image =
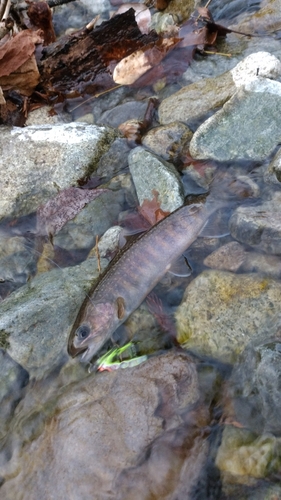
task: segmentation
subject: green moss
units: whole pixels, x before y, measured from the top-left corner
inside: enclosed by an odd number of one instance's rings
[[[0,348],[7,350],[10,346],[10,344],[8,340],[9,336],[9,334],[4,330],[0,330]]]
[[[97,169],[100,159],[108,150],[113,142],[120,134],[117,129],[106,127],[106,132],[103,136],[99,141],[96,147],[95,153],[88,165],[86,176],[90,175]]]

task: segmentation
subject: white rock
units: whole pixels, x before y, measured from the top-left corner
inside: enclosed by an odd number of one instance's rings
[[[267,78],[274,79],[278,78],[281,74],[281,62],[273,55],[267,52],[260,51],[255,53],[251,54],[235,66],[230,72],[235,83],[236,87],[240,87],[246,84],[250,81],[257,78]]]

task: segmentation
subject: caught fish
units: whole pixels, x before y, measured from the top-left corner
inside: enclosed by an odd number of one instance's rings
[[[138,238],[124,247],[111,262],[88,297],[84,300],[72,329],[69,339],[68,350],[71,355],[76,355],[77,351],[82,352],[81,358],[82,362],[90,362],[114,332],[140,305],[146,297],[171,267],[172,263],[179,258],[188,247],[195,241],[211,215],[220,208],[229,204],[229,201],[220,201],[225,189],[223,185],[220,196],[216,196],[216,190],[204,201],[181,207],[162,220],[145,233],[141,234]]]

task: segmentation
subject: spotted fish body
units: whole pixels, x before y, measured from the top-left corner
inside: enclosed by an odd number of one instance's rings
[[[140,236],[130,245],[119,253],[106,270],[90,295],[84,300],[72,329],[69,339],[69,352],[73,354],[73,348],[84,351],[81,359],[86,362],[90,361],[114,332],[143,301],[150,292],[169,269],[174,261],[179,258],[182,254],[196,239],[212,213],[222,206],[222,203],[213,199],[203,203],[198,203],[181,207]]]

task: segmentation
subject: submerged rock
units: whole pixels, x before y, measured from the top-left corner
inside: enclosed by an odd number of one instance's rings
[[[99,161],[96,173],[98,176],[105,177],[107,176],[111,178],[121,173],[128,165],[128,155],[131,150],[129,147],[126,139],[118,137],[112,144],[109,148],[102,156]]]
[[[279,256],[270,255],[246,250],[243,246],[236,241],[231,242],[223,245],[207,256],[204,260],[204,265],[213,269],[236,272],[237,270],[248,273],[255,272],[276,278],[281,278],[281,261]]]
[[[7,432],[10,420],[18,403],[23,395],[23,390],[29,380],[28,373],[21,366],[11,359],[9,355],[4,350],[0,349],[0,438],[4,437]]]
[[[150,200],[154,198],[153,189],[159,193],[159,199],[162,210],[171,212],[180,207],[184,203],[183,187],[178,173],[173,165],[159,158],[141,147],[137,147],[129,154],[129,167],[135,186],[140,205],[146,199]]]
[[[245,31],[253,33],[258,32],[256,33],[262,32],[263,33],[270,34],[275,32],[279,30],[281,26],[280,14],[280,0],[264,0],[261,2],[260,9],[256,13],[252,13],[244,18],[238,23],[229,27],[241,31]]]
[[[33,241],[28,242],[24,237],[19,236],[9,237],[3,233],[0,236],[0,300],[6,296],[10,292],[23,285],[35,274],[37,257],[33,252]]]
[[[212,110],[214,111],[223,105],[233,94],[237,90],[230,74],[226,73],[216,78],[207,78],[191,84],[163,100],[159,107],[159,120],[162,125],[177,121],[187,122],[205,115]]]
[[[227,398],[232,401],[231,416],[243,426],[250,429],[259,434],[272,433],[280,437],[281,433],[280,413],[281,409],[281,326],[280,315],[277,315],[267,327],[266,332],[262,331],[258,340],[252,342],[248,345],[239,359],[239,363],[235,366],[228,385],[227,394]]]
[[[235,275],[229,272],[217,271],[205,271],[192,281],[187,288],[182,302],[176,312],[177,332],[178,341],[190,349],[194,349],[201,353],[222,359],[227,362],[233,362],[252,338],[258,335],[261,330],[265,332],[269,320],[279,311],[280,303],[281,284],[273,279],[253,274]]]
[[[276,192],[270,201],[266,201],[258,206],[238,207],[230,218],[229,225],[231,235],[240,242],[250,245],[261,251],[271,254],[275,254],[279,255],[281,252],[281,212],[280,207],[281,193]]]
[[[76,250],[85,250],[94,246],[96,237],[104,234],[106,230],[118,221],[118,216],[123,207],[124,199],[124,194],[122,190],[114,191],[111,190],[103,193],[85,206],[76,216],[75,218],[67,222],[59,232],[53,239],[54,244],[69,251]]]
[[[0,468],[0,473],[5,481],[0,490],[2,500],[64,499],[68,496],[75,500],[92,500],[93,494],[97,500],[107,498],[109,494],[115,498],[137,498],[147,498],[153,494],[160,498],[171,499],[184,490],[186,499],[190,498],[189,493],[197,478],[208,449],[208,443],[205,438],[204,429],[209,420],[208,412],[201,408],[190,412],[188,408],[198,400],[198,380],[195,366],[185,353],[170,352],[164,355],[151,358],[145,363],[132,369],[89,376],[78,383],[69,385],[62,394],[41,406],[40,419],[36,408],[24,419],[24,406],[21,410],[21,416],[14,428],[16,449],[11,445],[11,459]],[[41,420],[47,410],[49,414],[45,422]],[[35,387],[31,390],[35,397],[36,391]],[[130,481],[136,477],[136,484]]]
[[[281,447],[281,439],[269,434],[269,435],[258,436],[249,430],[226,425],[223,432],[222,441],[216,459],[216,464],[227,481],[250,484],[255,479],[263,478],[279,470],[280,465]]]
[[[116,136],[116,132],[112,129],[90,125],[71,123],[70,124],[33,126],[22,128],[1,127],[0,140],[0,164],[1,182],[0,219],[7,216],[24,215],[32,212],[41,204],[45,203],[50,198],[56,195],[59,190],[75,185],[80,178],[91,174],[97,164],[100,157],[109,147],[112,141]]]
[[[280,186],[281,180],[281,150],[279,149],[267,168],[264,175],[265,182],[273,184]]]
[[[143,119],[147,106],[147,101],[128,101],[124,103],[116,106],[104,112],[96,121],[96,125],[103,125],[107,126],[116,127],[116,128],[121,124],[129,120],[136,119]]]
[[[67,348],[68,337],[73,323],[84,298],[99,274],[96,259],[92,258],[78,266],[62,269],[56,269],[38,276],[18,290],[14,292],[0,304],[0,342],[2,347],[6,349],[11,358],[25,368],[31,376],[40,378],[52,371],[55,367],[68,359]],[[102,265],[107,265],[107,261],[101,261]]]
[[[245,253],[244,247],[237,242],[233,241],[222,246],[207,256],[204,260],[204,265],[205,265],[213,269],[236,272],[241,266],[245,260]]]

